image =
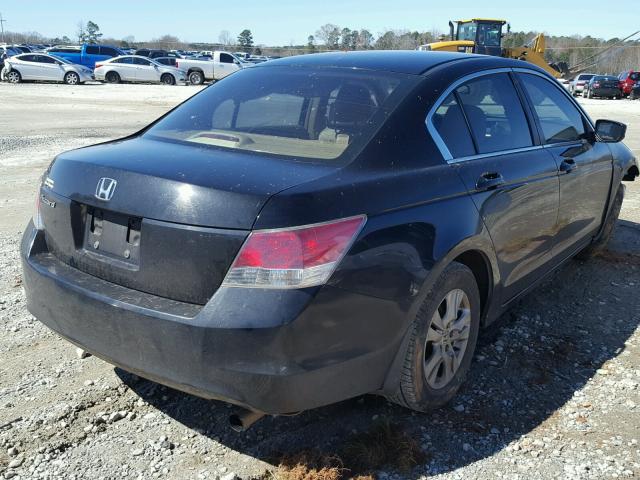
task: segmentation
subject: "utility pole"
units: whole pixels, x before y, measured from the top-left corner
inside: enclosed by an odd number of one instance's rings
[[[1,12],[0,15],[0,26],[2,39],[2,43],[5,43],[4,27],[4,23],[7,21],[4,19],[3,18]]]

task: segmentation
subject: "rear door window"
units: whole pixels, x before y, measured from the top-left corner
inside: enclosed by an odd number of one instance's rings
[[[456,89],[456,95],[462,107],[472,131],[478,153],[482,154],[533,146],[533,142],[529,125],[518,95],[509,76],[501,73],[487,75],[470,80]]]
[[[133,59],[133,63],[137,65],[151,66],[151,62],[148,60],[142,58],[134,57]]]
[[[36,57],[36,61],[40,63],[56,64],[55,63],[57,62],[52,58],[47,56],[41,55],[37,55]]]
[[[440,105],[435,112],[432,118],[432,122],[442,140],[446,146],[453,158],[459,158],[473,155],[476,153],[472,138],[467,126],[465,118],[453,92]]]
[[[570,101],[562,91],[549,81],[536,75],[526,74],[519,74],[519,77],[530,100],[541,127],[545,143],[550,144],[571,141],[576,141],[584,138],[586,131],[585,121],[583,116],[576,106]]]

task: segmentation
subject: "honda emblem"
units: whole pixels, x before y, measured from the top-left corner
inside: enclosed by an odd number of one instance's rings
[[[95,193],[95,197],[99,199],[104,201],[108,201],[112,198],[117,184],[116,180],[109,178],[104,177],[99,180],[97,185]]]

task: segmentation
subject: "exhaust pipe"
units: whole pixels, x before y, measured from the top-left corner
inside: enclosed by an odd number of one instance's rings
[[[240,409],[234,413],[229,416],[229,424],[232,430],[239,432],[243,432],[247,430],[256,422],[262,418],[266,414],[260,412],[252,411],[253,410]]]

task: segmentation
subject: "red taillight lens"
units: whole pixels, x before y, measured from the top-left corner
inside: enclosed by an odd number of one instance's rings
[[[598,82],[594,82],[593,87],[598,88],[600,87],[600,83]]]
[[[175,63],[175,67],[178,68],[179,68],[179,63],[177,60]]]
[[[99,68],[103,66],[103,64],[101,63],[96,63],[95,66],[95,68]]]
[[[329,278],[350,247],[366,221],[365,215],[320,224],[277,230],[254,231],[250,234],[238,254],[223,283],[224,286],[263,288],[301,288],[324,284]]]

